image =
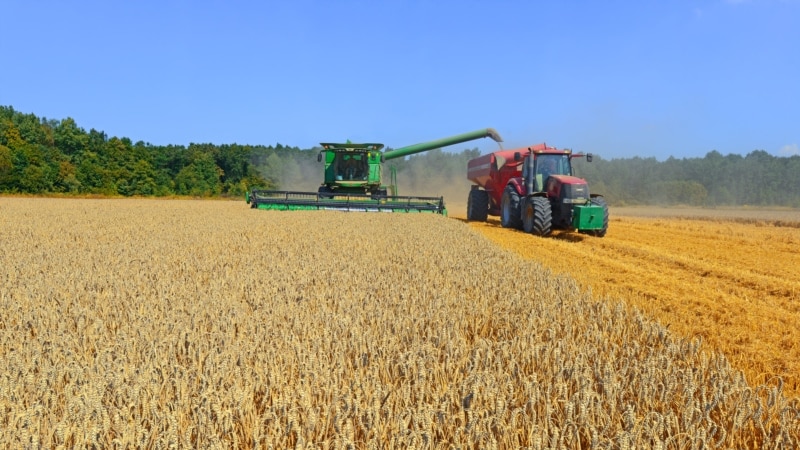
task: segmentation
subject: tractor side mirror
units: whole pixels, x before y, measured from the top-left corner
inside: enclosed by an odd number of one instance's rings
[[[318,153],[317,160],[319,162],[321,162],[322,158],[322,153],[320,153],[322,152]]]
[[[593,156],[591,153],[588,153],[586,156],[587,163],[588,162],[592,162]]]
[[[519,152],[515,152],[514,155],[514,160],[515,162],[519,162],[522,158],[521,153]]]

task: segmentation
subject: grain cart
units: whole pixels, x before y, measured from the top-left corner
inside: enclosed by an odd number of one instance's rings
[[[443,197],[398,196],[395,176],[390,187],[382,184],[382,163],[388,160],[477,139],[489,137],[498,142],[503,141],[494,129],[488,128],[428,142],[421,143],[399,148],[389,151],[382,151],[383,143],[321,143],[322,148],[318,155],[318,162],[324,162],[324,180],[317,192],[301,192],[266,190],[253,190],[247,193],[246,199],[252,208],[282,210],[310,210],[327,209],[351,211],[416,212],[430,212],[446,214]]]
[[[572,158],[585,157],[591,163],[592,154],[573,154],[571,150],[554,148],[542,143],[527,148],[493,152],[468,161],[468,179],[474,183],[468,197],[467,219],[471,221],[485,221],[488,215],[500,216],[502,227],[521,228],[526,232],[546,237],[553,229],[573,230],[600,237],[606,235],[609,215],[607,205],[602,195],[590,194],[587,182],[573,175]]]

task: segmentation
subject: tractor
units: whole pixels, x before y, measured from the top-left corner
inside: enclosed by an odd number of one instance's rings
[[[558,149],[542,143],[525,148],[493,152],[468,161],[468,179],[474,183],[468,196],[467,217],[468,221],[486,221],[489,215],[499,216],[502,227],[519,229],[541,236],[547,236],[554,230],[569,230],[600,237],[605,236],[608,228],[609,215],[607,203],[601,195],[590,193],[588,185],[584,179],[574,176],[572,165],[572,158],[585,157],[588,162],[592,161],[592,154],[574,153],[568,149]]]
[[[247,193],[246,199],[252,208],[280,210],[315,210],[324,209],[354,211],[410,212],[430,212],[446,214],[443,197],[398,196],[396,173],[392,169],[390,186],[382,184],[382,164],[388,160],[477,139],[489,137],[498,142],[503,140],[493,128],[487,128],[445,138],[403,147],[388,151],[382,151],[383,143],[322,143],[317,160],[324,163],[324,179],[317,192],[301,192],[266,190],[255,189]]]

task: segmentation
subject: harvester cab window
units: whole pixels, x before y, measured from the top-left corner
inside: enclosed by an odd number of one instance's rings
[[[365,153],[346,154],[340,153],[337,156],[337,166],[336,180],[353,181],[366,180],[368,173],[368,167]]]

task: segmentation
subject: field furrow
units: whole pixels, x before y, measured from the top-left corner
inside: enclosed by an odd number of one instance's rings
[[[557,272],[568,273],[596,295],[622,300],[638,308],[679,334],[689,337],[700,336],[712,347],[725,354],[736,367],[743,370],[752,383],[776,382],[776,377],[782,377],[785,389],[796,396],[800,389],[800,320],[800,278],[796,269],[800,266],[800,228],[763,221],[738,221],[730,219],[704,219],[626,216],[613,218],[607,236],[601,239],[570,233],[557,233],[545,239],[500,227],[499,221],[490,219],[487,223],[470,223],[471,227],[501,246],[525,257],[539,262]]]

